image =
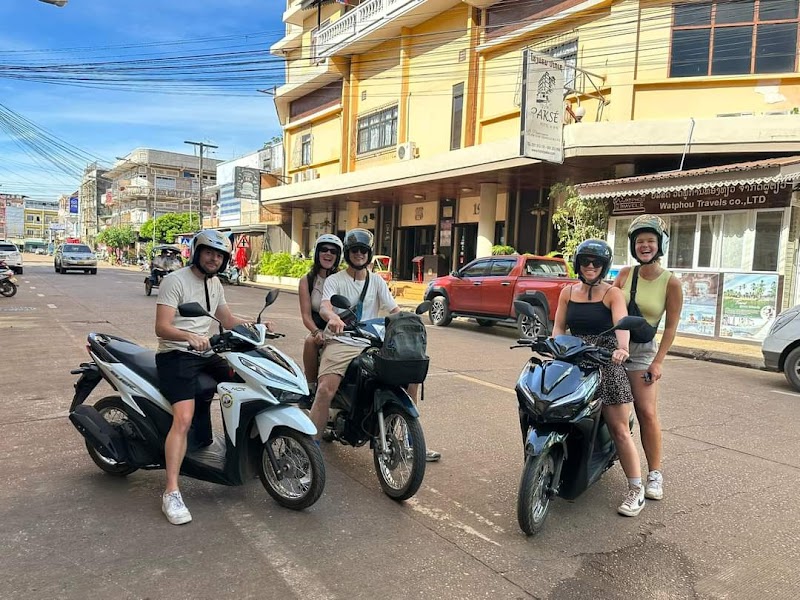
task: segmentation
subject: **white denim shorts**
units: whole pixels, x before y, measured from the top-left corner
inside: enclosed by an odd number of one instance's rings
[[[649,342],[643,343],[630,342],[629,349],[630,347],[629,360],[622,364],[627,372],[638,371],[646,371],[652,363],[658,350],[658,344],[655,338]]]

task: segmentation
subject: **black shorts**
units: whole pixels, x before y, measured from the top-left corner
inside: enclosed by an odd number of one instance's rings
[[[198,401],[210,401],[216,391],[215,383],[233,380],[233,374],[227,362],[218,355],[202,356],[177,350],[156,354],[156,363],[159,379],[159,389],[171,405],[184,400],[194,399]]]

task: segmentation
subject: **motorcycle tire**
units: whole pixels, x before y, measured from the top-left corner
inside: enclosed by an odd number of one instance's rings
[[[323,459],[320,449],[313,441],[311,437],[296,430],[285,427],[276,427],[272,432],[267,442],[263,444],[257,469],[260,480],[271,497],[280,505],[293,510],[302,510],[314,504],[320,497],[325,485],[325,471]],[[281,469],[281,477],[274,470],[267,451],[269,444]]]
[[[554,484],[552,479],[556,468],[556,462],[559,458],[558,450],[551,447],[538,456],[527,456],[519,488],[517,506],[517,514],[519,526],[527,536],[535,535],[542,529],[549,511],[551,498],[550,491]]]
[[[0,295],[7,297],[13,297],[17,292],[17,286],[13,282],[9,281],[3,281],[0,285]]]
[[[382,489],[386,495],[397,501],[403,501],[413,496],[418,490],[423,480],[426,467],[426,447],[423,431],[418,419],[397,408],[389,408],[383,417],[389,450],[389,456],[383,455],[378,439],[374,445],[373,456],[375,469]]]
[[[116,396],[111,396],[100,399],[93,407],[114,427],[119,429],[130,423],[130,419],[128,415],[128,408],[120,397]],[[117,462],[102,455],[87,441],[86,446],[88,452],[94,463],[102,470],[111,475],[119,477],[124,477],[138,470],[138,468],[125,463]]]

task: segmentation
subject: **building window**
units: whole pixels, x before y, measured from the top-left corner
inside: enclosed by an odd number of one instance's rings
[[[796,71],[796,61],[800,0],[715,0],[674,5],[673,18],[670,69],[670,77],[792,72]]]
[[[463,112],[464,90],[464,84],[460,83],[453,86],[452,106],[451,117],[451,134],[450,149],[455,150],[461,147]]]
[[[26,221],[29,222],[33,222],[34,220],[34,215],[27,215],[26,217]]]
[[[176,190],[176,177],[171,177],[156,175],[155,178],[155,185],[157,189],[166,190]]]
[[[397,142],[398,107],[394,106],[371,114],[358,119],[358,134],[357,153],[359,154],[396,146]]]
[[[32,237],[35,235],[36,231],[33,229],[26,229],[26,237]]]
[[[312,137],[311,134],[306,134],[302,136],[301,143],[301,166],[306,166],[311,164]]]
[[[578,53],[578,40],[573,40],[553,47],[545,51],[545,53],[555,58],[561,59],[565,61],[565,70],[564,74],[565,82],[564,86],[567,93],[571,93],[576,90],[576,72]]]

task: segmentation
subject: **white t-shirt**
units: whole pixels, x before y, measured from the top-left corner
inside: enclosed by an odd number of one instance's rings
[[[192,272],[191,267],[187,266],[179,269],[165,276],[160,283],[157,304],[163,304],[177,309],[180,304],[191,302],[198,302],[203,308],[207,308],[205,290],[205,280]],[[216,322],[208,317],[182,317],[177,311],[173,323],[176,328],[203,336],[208,336],[210,327]],[[216,276],[207,280],[211,314],[215,314],[218,307],[226,304],[222,284]],[[188,343],[158,338],[159,342],[157,352],[165,352],[175,350],[188,351]]]
[[[368,271],[369,285],[364,300],[361,315],[362,321],[378,317],[382,312],[387,314],[399,306],[392,296],[386,283],[379,275]],[[366,280],[354,280],[344,269],[326,278],[322,296],[322,301],[329,301],[333,295],[341,295],[349,299],[351,305],[357,303],[363,289]],[[361,339],[354,339],[347,336],[338,336],[334,339],[343,343],[362,346],[370,344],[366,341]],[[337,314],[341,314],[346,311],[333,307]]]

